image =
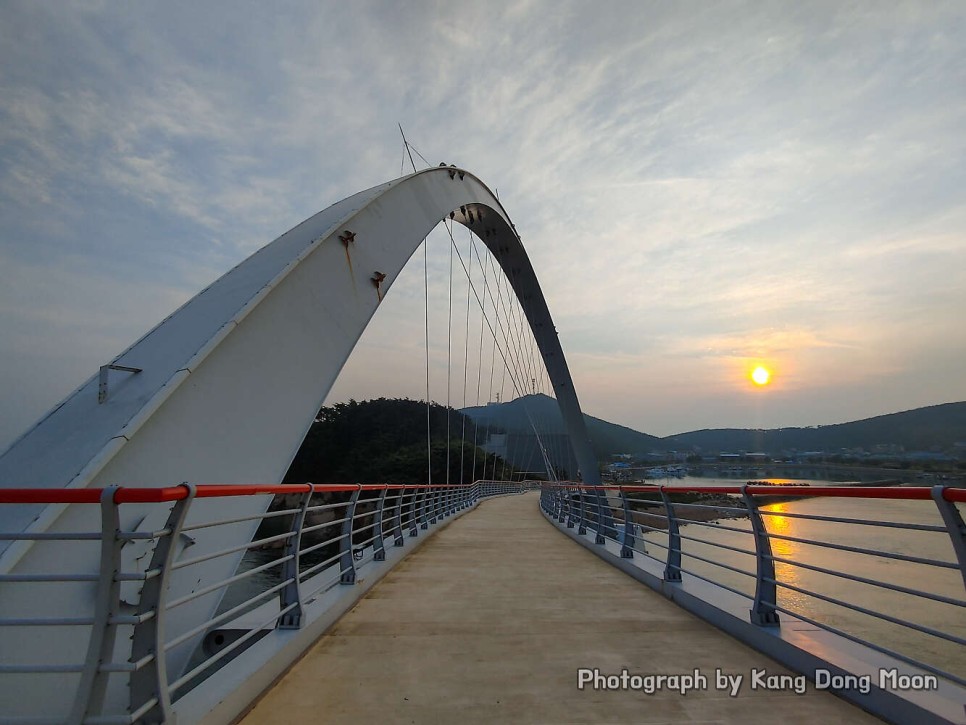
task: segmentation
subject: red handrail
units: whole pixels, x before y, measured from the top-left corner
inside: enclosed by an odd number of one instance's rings
[[[242,485],[228,484],[224,485],[197,485],[195,498],[209,498],[269,494],[291,494],[308,492],[340,492],[408,489],[466,489],[473,484],[254,484]],[[912,500],[931,500],[933,490],[928,487],[797,486],[777,486],[749,485],[744,489],[753,496],[776,495],[806,497],[837,497]],[[0,504],[14,504],[99,503],[103,489],[58,489],[10,488],[0,490]],[[613,485],[597,486],[574,483],[544,483],[543,486],[588,490],[622,491],[626,493],[650,492],[705,493],[741,494],[742,486],[685,486],[647,485],[621,486]],[[158,503],[179,500],[187,497],[187,488],[183,486],[141,488],[120,486],[114,494],[114,503]],[[942,498],[952,502],[966,502],[966,489],[945,487]]]
[[[293,494],[309,492],[340,492],[411,489],[458,489],[469,488],[472,484],[276,484],[238,484],[210,485],[196,486],[195,498],[211,498],[267,494]],[[76,489],[0,488],[0,504],[40,504],[99,503],[104,488]],[[188,496],[188,488],[182,485],[171,487],[119,487],[113,496],[114,503],[156,503],[180,500]]]
[[[741,494],[743,489],[753,496],[763,496],[774,495],[808,497],[838,497],[913,500],[932,500],[932,489],[928,487],[817,486],[749,485],[745,487],[737,486],[694,486],[634,485],[630,486],[608,485],[598,486],[574,483],[547,483],[543,486],[585,490],[622,491],[626,493],[650,492],[681,493],[714,493]],[[953,502],[966,502],[966,489],[961,488],[943,487],[943,499]]]

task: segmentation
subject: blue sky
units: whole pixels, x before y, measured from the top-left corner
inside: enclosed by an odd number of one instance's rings
[[[396,122],[431,163],[458,163],[494,186],[519,229],[545,291],[586,412],[660,436],[704,427],[812,426],[966,398],[966,154],[966,7],[962,3],[434,2],[119,3],[6,2],[0,5],[0,448],[161,318],[253,251],[310,215],[351,193],[399,175],[403,153]],[[369,341],[335,395],[421,394],[418,385],[363,377],[375,354]],[[397,331],[400,349],[420,330],[402,284],[375,324]],[[773,385],[752,391],[746,373],[758,361],[775,369]]]

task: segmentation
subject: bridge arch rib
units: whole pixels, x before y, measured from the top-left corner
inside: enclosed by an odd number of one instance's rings
[[[324,399],[388,289],[429,232],[445,217],[468,227],[486,244],[508,278],[530,325],[556,395],[577,462],[586,483],[599,483],[598,470],[567,364],[539,283],[514,226],[497,198],[476,176],[461,169],[436,167],[359,192],[314,215],[246,259],[177,310],[111,362],[122,369],[108,370],[106,391],[96,374],[0,455],[0,485],[7,487],[77,488],[119,485],[138,487],[168,486],[180,483],[260,483],[281,481]],[[98,529],[96,508],[50,505],[0,509],[0,531],[81,531]],[[74,571],[97,571],[97,557],[76,552],[65,563],[62,549],[20,541],[0,550],[0,573],[61,570],[68,562]],[[212,531],[201,528],[177,543],[176,559],[190,546],[190,558],[250,540],[258,522],[242,521]],[[221,581],[233,574],[242,554],[216,558],[172,574],[169,591],[172,598],[192,592],[204,581]],[[267,503],[248,496],[233,499],[199,500],[193,504],[186,524],[259,514]],[[170,613],[165,627],[173,637],[211,618],[220,595],[204,595]],[[51,586],[51,596],[39,605],[41,615],[55,617],[87,607],[95,590]],[[124,529],[159,530],[164,524],[149,507],[126,503],[120,513]],[[197,641],[192,639],[170,651],[167,661],[170,675],[183,670]],[[86,634],[78,628],[55,645],[82,654]],[[0,603],[0,613],[38,606],[17,596]]]
[[[498,199],[476,176],[461,169],[436,167],[357,193],[306,220],[257,252],[198,294],[110,363],[142,372],[108,371],[107,399],[97,403],[98,377],[94,376],[0,455],[0,480],[35,487],[85,487],[120,482],[131,485],[167,485],[176,480],[234,482],[280,480],[331,386],[379,304],[382,296],[372,280],[377,273],[386,275],[380,287],[384,294],[427,234],[446,216],[476,232],[505,272],[526,316],[543,357],[585,482],[598,483],[597,469],[567,364],[539,283],[518,235]]]

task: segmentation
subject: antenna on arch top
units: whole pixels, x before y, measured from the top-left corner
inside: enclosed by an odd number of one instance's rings
[[[410,145],[407,140],[404,133],[401,123],[397,122],[404,144],[406,152],[407,152],[411,163],[413,168],[413,172],[415,173],[417,169],[416,169],[411,150]]]

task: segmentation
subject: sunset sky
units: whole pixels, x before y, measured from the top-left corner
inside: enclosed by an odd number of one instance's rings
[[[397,122],[428,161],[459,164],[495,188],[520,233],[548,300],[585,412],[658,436],[710,427],[770,427],[835,423],[966,398],[966,4],[959,2],[372,2],[21,2],[0,3],[0,449],[148,329],[252,252],[311,215],[350,194],[400,175],[404,155]],[[364,350],[334,396],[421,395],[417,380],[367,379]],[[422,320],[405,301],[409,273],[376,321],[405,348],[421,333]],[[760,364],[772,372],[768,385],[753,385],[750,372]]]

